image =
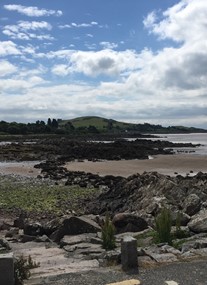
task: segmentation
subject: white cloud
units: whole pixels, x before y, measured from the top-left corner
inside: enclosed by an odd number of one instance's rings
[[[66,58],[69,62],[67,68],[65,64],[56,66],[53,68],[53,72],[55,71],[56,74],[58,74],[60,69],[64,71],[60,75],[78,72],[79,73],[84,73],[85,75],[95,77],[102,74],[110,76],[119,76],[123,72],[130,70],[134,70],[138,68],[141,63],[142,65],[142,60],[138,58],[135,52],[128,50],[120,52],[114,52],[116,51],[105,49],[107,50],[96,51],[98,52],[92,51],[71,51],[65,50],[54,53],[47,54],[48,57],[54,56],[52,57]]]
[[[0,77],[4,77],[5,76],[13,73],[17,71],[17,67],[15,66],[9,62],[5,60],[0,60]]]
[[[91,34],[86,34],[86,37],[92,38],[95,37]]]
[[[70,71],[69,70],[67,65],[63,64],[61,64],[53,66],[52,70],[50,71],[53,73],[60,76],[64,76],[68,75]]]
[[[199,40],[203,40],[207,35],[207,31],[206,27],[207,23],[207,0],[182,0],[177,4],[167,10],[163,14],[163,20],[159,21],[158,15],[157,17],[155,12],[149,14],[144,21],[145,26],[150,29],[150,31],[157,35],[162,39],[171,39],[178,42],[191,42]]]
[[[21,53],[21,52],[18,48],[16,44],[11,41],[0,41],[0,56],[16,55],[20,55]]]
[[[116,44],[112,42],[109,42],[103,41],[99,43],[104,49],[113,49],[118,47],[118,44]]]
[[[20,5],[11,4],[9,5],[4,5],[4,8],[9,11],[15,11],[30,17],[34,17],[51,16],[51,15],[58,16],[62,16],[62,11],[58,10],[53,10],[39,9],[38,7],[32,6],[28,6],[28,7]]]
[[[12,42],[0,42],[0,56],[15,55],[28,55],[37,61],[41,59],[48,63],[48,70],[38,68],[33,70],[19,70],[13,74],[12,67],[8,67],[11,71],[9,79],[3,78],[0,82],[0,112],[6,115],[24,112],[24,117],[30,120],[34,118],[38,119],[51,116],[66,118],[80,115],[93,114],[104,116],[126,121],[160,123],[166,125],[183,125],[206,126],[207,122],[207,41],[207,30],[203,28],[206,24],[207,13],[206,0],[182,0],[179,4],[175,5],[163,13],[159,19],[160,14],[154,12],[148,15],[144,21],[145,27],[152,33],[160,39],[169,39],[178,43],[167,47],[154,52],[148,49],[138,52],[133,50],[115,51],[110,46],[110,42],[102,43],[104,50],[94,51],[80,51],[72,49],[64,49],[43,53],[42,50],[29,45],[25,47],[17,46]],[[87,81],[83,83],[74,80],[80,79],[82,74],[90,77],[91,86]],[[51,82],[45,82],[44,78],[50,78]],[[90,48],[98,47],[84,43]],[[102,75],[111,76],[101,78],[95,78]],[[66,84],[61,84],[66,76]],[[11,96],[12,92],[15,92],[15,96]],[[105,80],[100,83],[100,79]],[[69,83],[73,80],[73,84]]]
[[[93,21],[89,23],[77,23],[73,22],[69,24],[61,25],[59,25],[60,30],[61,29],[70,28],[86,28],[91,27],[98,26],[98,23],[94,21]]]
[[[145,27],[150,29],[153,28],[157,18],[155,11],[151,12],[150,12],[144,20],[143,23]]]
[[[30,21],[19,21],[17,25],[7,25],[4,27],[2,32],[6,35],[12,38],[12,39],[29,40],[33,39],[44,40],[51,40],[55,39],[51,36],[47,34],[35,34],[34,31],[49,30],[53,29],[52,28],[52,26],[47,22],[43,21],[39,22],[35,21],[28,22]]]

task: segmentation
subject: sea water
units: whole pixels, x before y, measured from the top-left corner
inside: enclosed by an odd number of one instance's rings
[[[155,134],[155,135],[160,138],[153,138],[153,140],[162,140],[169,141],[175,143],[186,143],[199,144],[202,145],[195,148],[177,148],[178,151],[181,150],[185,151],[186,149],[186,152],[197,155],[207,155],[207,133],[191,133],[189,134],[161,134],[159,135]],[[190,152],[193,151],[195,152]]]

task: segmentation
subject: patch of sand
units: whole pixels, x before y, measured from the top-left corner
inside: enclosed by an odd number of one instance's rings
[[[66,163],[65,167],[71,171],[80,171],[89,172],[103,176],[106,175],[110,175],[127,177],[133,174],[139,173],[141,174],[145,171],[149,172],[156,171],[162,174],[167,175],[174,176],[178,174],[184,175],[188,174],[193,175],[200,171],[203,172],[207,172],[207,156],[192,155],[188,154],[184,155],[179,154],[177,155],[158,155],[153,157],[153,159],[145,160],[140,160],[136,159],[132,160],[108,161],[99,161],[95,162],[89,161],[80,162],[76,161]],[[0,162],[0,174],[12,174],[24,176],[29,177],[36,177],[42,171],[33,167],[39,162]]]
[[[34,168],[34,165],[38,164],[39,162],[35,161],[37,162],[0,162],[0,174],[6,175],[11,174],[12,174],[29,177],[35,177],[39,174],[41,170],[39,169]]]
[[[109,161],[103,161],[93,162],[89,161],[79,162],[70,162],[66,163],[65,167],[69,170],[74,171],[80,171],[89,172],[101,175],[110,175],[127,177],[133,174],[139,173],[141,174],[145,171],[149,172],[156,171],[162,174],[174,176],[178,174],[184,175],[188,174],[192,171],[191,175],[198,173],[199,171],[203,172],[207,172],[207,156],[191,155],[190,154],[182,155],[158,155],[153,157],[153,159],[145,160],[131,160]]]

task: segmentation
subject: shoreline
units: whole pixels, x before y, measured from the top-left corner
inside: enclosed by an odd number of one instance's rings
[[[184,176],[188,175],[192,176],[196,174],[200,171],[206,173],[207,173],[207,155],[178,154],[172,155],[158,155],[151,157],[154,159],[142,160],[137,159],[129,160],[106,160],[94,162],[86,160],[82,162],[78,161],[74,161],[68,162],[64,165],[69,171],[80,171],[89,172],[103,176],[108,175],[128,177],[129,176],[137,173],[141,174],[144,172],[151,172],[155,171],[161,174],[173,176],[180,175]],[[40,161],[27,161],[23,162],[0,162],[0,175],[18,175],[24,177],[36,177],[41,173],[41,169],[34,168],[35,163],[36,165]]]
[[[198,155],[182,154],[177,154],[175,155],[161,155],[153,156],[153,159],[143,160],[133,159],[135,160],[103,161],[99,161],[95,162],[89,161],[80,162],[76,161],[66,163],[65,166],[68,170],[73,171],[79,171],[90,172],[101,176],[110,175],[127,177],[137,173],[141,174],[144,172],[151,172],[155,171],[161,174],[173,176],[180,175],[189,175],[191,176],[196,174],[201,171],[207,173],[207,155],[203,156]]]

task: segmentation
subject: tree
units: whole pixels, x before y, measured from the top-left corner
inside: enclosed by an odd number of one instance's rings
[[[52,122],[50,118],[48,118],[47,124],[50,128],[52,126]]]
[[[58,127],[58,123],[56,119],[53,119],[51,125],[53,129],[57,129]]]

